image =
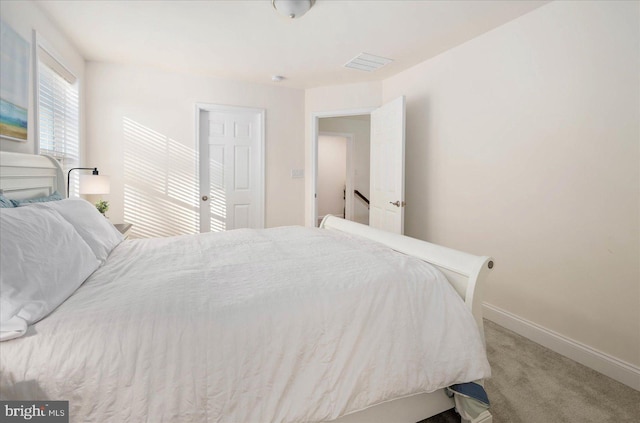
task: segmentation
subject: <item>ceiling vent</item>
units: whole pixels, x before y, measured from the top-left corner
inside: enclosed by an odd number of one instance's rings
[[[362,53],[357,56],[345,64],[344,67],[350,68],[363,71],[370,72],[374,71],[392,62],[394,60],[386,58],[365,53]]]

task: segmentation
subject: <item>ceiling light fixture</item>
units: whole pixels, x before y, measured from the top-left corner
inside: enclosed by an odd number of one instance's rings
[[[284,15],[292,19],[301,17],[315,4],[315,0],[272,0],[272,5],[275,10]]]
[[[284,80],[286,78],[280,75],[273,75],[271,78],[272,81],[275,82],[280,82]]]

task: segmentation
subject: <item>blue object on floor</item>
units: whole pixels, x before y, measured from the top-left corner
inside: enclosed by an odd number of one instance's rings
[[[457,394],[459,394],[469,398],[472,398],[484,404],[488,407],[490,404],[487,393],[482,386],[474,382],[468,382],[470,383],[455,384],[449,387],[450,390]]]

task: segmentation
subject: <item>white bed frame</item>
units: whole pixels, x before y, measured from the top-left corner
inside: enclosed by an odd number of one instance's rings
[[[321,224],[321,228],[340,231],[362,236],[381,243],[399,252],[416,257],[429,263],[441,270],[472,312],[484,340],[484,333],[482,315],[482,287],[488,273],[494,264],[490,257],[472,255],[408,237],[382,231],[371,227],[332,216],[326,216]],[[26,199],[49,195],[56,190],[65,197],[65,182],[63,172],[58,162],[51,157],[0,151],[0,189],[7,198],[18,199]],[[415,395],[386,402],[337,419],[332,423],[414,423],[453,408],[455,404],[445,393],[444,388],[432,393]],[[470,423],[492,423],[492,417],[490,413],[486,412]]]
[[[333,216],[326,216],[320,225],[321,228],[337,230],[361,236],[383,244],[399,252],[418,258],[431,264],[442,272],[471,310],[479,329],[484,343],[484,330],[482,314],[482,288],[488,273],[493,267],[493,259],[485,256],[476,256],[409,237],[387,232],[354,222]],[[447,396],[443,388],[432,393],[417,395],[391,401],[345,416],[334,421],[336,423],[414,423],[438,414],[455,406],[453,399]],[[489,412],[484,412],[471,423],[492,423],[492,417]]]
[[[13,199],[27,199],[50,195],[56,190],[65,198],[66,194],[64,175],[62,169],[56,160],[48,156],[35,155],[0,151],[0,189],[5,197]]]

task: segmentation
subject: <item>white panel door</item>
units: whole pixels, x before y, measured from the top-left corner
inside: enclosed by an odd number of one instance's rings
[[[249,111],[208,111],[200,110],[200,232],[221,231],[242,228],[260,228],[264,226],[263,212],[262,137],[262,121],[260,112]]]
[[[405,97],[402,96],[371,112],[370,167],[370,216],[369,225],[386,231],[403,234],[404,230],[404,177],[405,121]]]

